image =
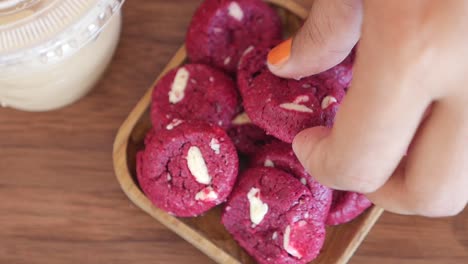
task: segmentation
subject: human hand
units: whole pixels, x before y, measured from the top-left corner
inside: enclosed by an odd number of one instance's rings
[[[336,189],[366,193],[369,199],[386,210],[402,214],[414,214],[435,217],[455,215],[462,211],[468,200],[468,87],[468,33],[468,2],[462,0],[440,1],[435,0],[391,1],[330,0],[315,0],[309,18],[293,40],[284,42],[270,52],[268,62],[271,72],[283,77],[298,78],[320,72],[334,66],[344,59],[359,40],[353,81],[337,115],[335,125],[331,130],[323,127],[310,128],[296,136],[293,146],[300,161],[323,184]]]

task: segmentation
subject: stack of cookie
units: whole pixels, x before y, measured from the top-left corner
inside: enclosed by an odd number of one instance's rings
[[[158,207],[177,217],[196,217],[224,202],[222,222],[238,243],[260,263],[307,263],[318,255],[323,245],[326,225],[336,225],[351,221],[372,204],[363,195],[332,190],[320,184],[303,168],[292,151],[291,143],[296,134],[306,128],[316,126],[332,126],[335,115],[352,79],[352,54],[338,65],[323,73],[298,80],[283,79],[271,74],[266,65],[266,58],[270,48],[282,41],[281,20],[273,9],[260,0],[205,0],[193,16],[187,36],[186,45],[190,62],[167,73],[153,89],[151,116],[153,128],[146,136],[145,149],[137,154],[137,173],[140,186],[149,199]]]

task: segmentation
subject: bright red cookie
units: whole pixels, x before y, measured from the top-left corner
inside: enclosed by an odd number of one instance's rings
[[[315,220],[325,222],[332,202],[332,198],[333,190],[317,182],[305,169],[298,160],[293,151],[291,145],[283,142],[276,141],[266,145],[254,155],[251,161],[251,166],[262,167],[260,166],[269,167],[273,167],[289,173],[297,178],[300,182],[308,187],[312,194],[314,202],[312,204],[310,212]]]
[[[279,16],[274,10],[261,0],[205,0],[199,7],[193,17],[188,30],[186,41],[186,46],[189,59],[193,62],[208,64],[231,73],[236,71],[239,59],[248,47],[263,44],[271,45],[281,39],[282,35],[281,22]]]
[[[222,216],[222,222],[238,243],[261,264],[267,263],[284,264],[300,263],[304,264],[314,259],[319,253],[323,245],[325,237],[324,223],[320,221],[315,221],[309,212],[314,200],[309,190],[294,177],[283,171],[273,168],[253,168],[244,172],[240,177],[240,181],[233,191],[228,201]]]
[[[213,207],[225,201],[232,189],[238,175],[238,157],[234,146],[225,131],[220,127],[206,123],[198,122],[185,122],[169,130],[161,130],[153,132],[152,136],[148,137],[145,150],[138,153],[137,158],[137,175],[140,186],[149,199],[158,207],[173,215],[184,217],[198,216]]]
[[[317,126],[332,126],[339,104],[343,98],[352,78],[352,60],[351,56],[340,64],[325,72],[298,80],[286,79],[275,76],[268,69],[266,65],[266,59],[269,49],[261,48],[250,49],[240,60],[237,79],[246,111],[253,123],[264,129],[267,133],[289,144],[299,132],[307,128]]]
[[[351,221],[363,213],[367,209],[372,206],[372,202],[367,199],[365,195],[353,192],[338,191],[334,191],[333,196],[333,201],[325,224],[333,226],[346,223]]]
[[[151,107],[151,117],[154,129],[157,130],[165,129],[170,130],[185,120],[199,120],[218,125],[226,129],[230,126],[232,120],[236,114],[239,101],[237,89],[233,80],[224,73],[207,65],[199,64],[188,64],[168,72],[157,84],[153,91]]]

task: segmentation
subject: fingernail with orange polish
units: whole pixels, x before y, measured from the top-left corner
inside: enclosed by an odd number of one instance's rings
[[[292,38],[290,38],[277,46],[270,51],[267,59],[269,64],[275,66],[279,66],[284,63],[290,58],[292,45]]]

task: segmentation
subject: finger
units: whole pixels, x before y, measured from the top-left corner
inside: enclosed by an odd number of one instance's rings
[[[284,42],[271,51],[268,57],[268,65],[271,71],[278,76],[297,79],[321,72],[338,64],[348,55],[359,39],[362,19],[362,4],[361,0],[315,0],[308,19],[293,40],[288,40]]]
[[[381,20],[380,12],[369,12],[364,27],[354,69],[354,79],[337,115],[335,124],[331,132],[325,136],[322,128],[314,128],[303,131],[295,138],[293,147],[302,164],[315,175],[319,182],[333,188],[366,193],[373,192],[383,185],[393,173],[406,151],[426,111],[432,100],[432,96],[429,91],[420,92],[419,69],[427,64],[419,50],[410,45],[405,45],[406,41],[396,42],[406,22],[407,16],[398,17],[397,11],[392,18],[393,24]]]
[[[367,195],[373,202],[389,211],[402,214],[415,214],[432,217],[439,217],[456,215],[463,210],[468,200],[468,193],[466,189],[468,185],[468,151],[466,147],[468,143],[468,113],[464,113],[459,105],[446,102],[436,104],[430,117],[424,122],[415,138],[413,146],[404,166],[394,174],[384,186],[375,192]],[[461,106],[465,106],[466,102]]]

